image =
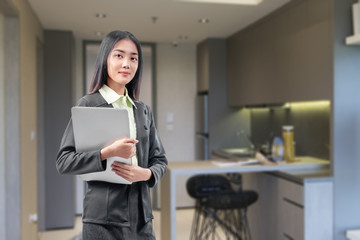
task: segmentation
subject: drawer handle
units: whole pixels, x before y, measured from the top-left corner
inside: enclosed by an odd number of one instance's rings
[[[290,240],[294,240],[294,238],[293,238],[289,235],[283,232],[282,231],[282,235],[287,239]]]
[[[292,201],[292,200],[285,197],[283,197],[283,201],[287,202],[295,206],[303,209],[304,207],[304,206],[294,201]]]

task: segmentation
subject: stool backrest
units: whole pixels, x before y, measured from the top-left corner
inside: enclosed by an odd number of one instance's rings
[[[210,196],[216,194],[227,193],[232,191],[231,185],[230,184],[227,178],[221,175],[196,175],[189,178],[186,184],[187,191],[190,196],[196,199],[209,197]]]

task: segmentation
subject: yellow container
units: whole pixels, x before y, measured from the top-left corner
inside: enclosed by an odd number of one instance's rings
[[[287,126],[283,126],[282,128],[283,132],[284,148],[284,160],[287,162],[293,162],[295,161],[294,150],[294,127],[289,125]]]

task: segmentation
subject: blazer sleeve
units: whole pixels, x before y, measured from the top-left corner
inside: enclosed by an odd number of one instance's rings
[[[150,132],[149,141],[150,139],[149,160],[149,168],[152,172],[152,177],[148,182],[149,187],[152,187],[158,183],[158,182],[166,172],[168,162],[166,157],[164,148],[163,147],[160,139],[158,135],[151,110],[148,106],[148,110],[150,119],[151,119]]]
[[[100,171],[104,171],[106,167],[106,161],[101,161],[100,150],[96,151],[86,152],[77,152],[75,148],[74,132],[73,131],[72,121],[71,118],[68,124],[63,135],[56,161],[56,168],[60,174],[81,174]],[[81,98],[76,106],[87,106],[89,105],[85,99]]]

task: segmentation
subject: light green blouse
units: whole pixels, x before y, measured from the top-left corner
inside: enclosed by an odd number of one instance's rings
[[[130,138],[135,139],[136,139],[136,125],[134,117],[133,107],[137,108],[136,107],[136,106],[132,100],[128,95],[128,91],[125,87],[125,95],[120,95],[116,93],[113,89],[104,84],[99,90],[100,93],[105,100],[115,108],[122,109],[126,109],[128,112],[129,120]],[[136,154],[132,159],[132,164],[134,165],[138,165],[138,162]]]

